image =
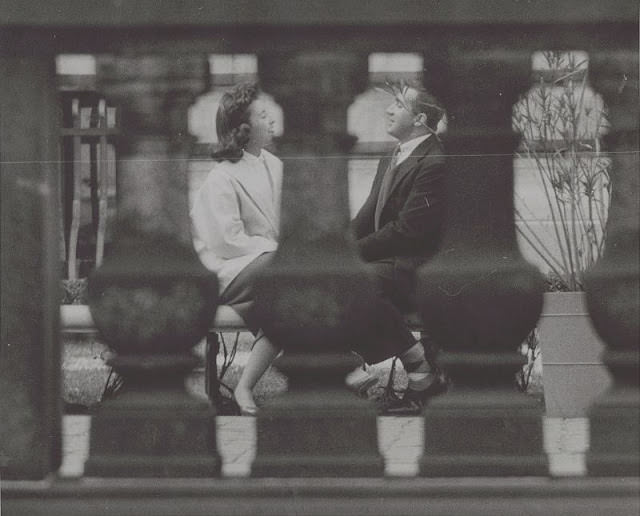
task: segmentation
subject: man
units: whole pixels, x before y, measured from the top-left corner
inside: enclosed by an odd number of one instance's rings
[[[440,104],[431,94],[416,85],[393,87],[394,98],[386,111],[388,133],[399,141],[392,155],[381,160],[369,196],[352,222],[352,227],[361,257],[371,265],[377,279],[379,316],[372,321],[375,338],[363,345],[367,348],[358,349],[368,363],[375,363],[394,355],[399,357],[408,375],[408,387],[402,398],[391,399],[383,408],[386,414],[419,414],[428,399],[446,389],[446,385],[432,358],[431,345],[426,345],[429,358],[425,357],[425,347],[421,341],[416,341],[404,322],[402,313],[414,310],[413,293],[415,282],[415,270],[435,253],[441,236],[443,214],[444,176],[444,150],[435,130],[443,114]]]

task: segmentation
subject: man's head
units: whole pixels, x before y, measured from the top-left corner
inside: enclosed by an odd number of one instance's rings
[[[387,120],[387,132],[401,142],[401,143],[423,135],[435,132],[438,124],[444,113],[442,106],[435,97],[425,90],[416,85],[411,85],[393,89],[395,97],[386,110]]]

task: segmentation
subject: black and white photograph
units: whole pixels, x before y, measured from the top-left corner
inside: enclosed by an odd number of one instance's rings
[[[0,516],[406,515],[487,516],[637,516],[640,512],[640,6],[633,0],[0,0]]]

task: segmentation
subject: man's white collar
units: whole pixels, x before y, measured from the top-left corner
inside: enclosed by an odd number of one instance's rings
[[[262,161],[265,159],[264,152],[265,151],[261,150],[260,155],[256,156],[243,150],[243,159],[245,159],[250,162],[255,162]]]
[[[427,134],[414,138],[406,142],[400,144],[399,149],[400,154],[411,154],[415,148],[428,138],[432,134],[428,133]]]
[[[417,137],[406,142],[400,144],[397,158],[396,165],[403,161],[410,156],[419,145],[432,135],[429,132],[428,134]]]

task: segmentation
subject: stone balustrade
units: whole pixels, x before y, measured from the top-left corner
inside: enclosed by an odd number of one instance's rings
[[[344,480],[345,488],[328,480],[266,479],[244,491],[236,485],[205,490],[213,484],[185,478],[218,476],[221,465],[215,445],[215,413],[210,404],[186,394],[181,382],[194,366],[189,350],[207,331],[217,303],[217,282],[199,262],[189,240],[186,170],[190,142],[186,112],[196,96],[207,89],[207,52],[257,52],[261,84],[283,107],[285,128],[280,150],[284,160],[282,244],[261,283],[257,308],[268,336],[287,351],[278,365],[291,377],[291,391],[265,409],[257,420],[258,438],[253,474],[260,477],[359,477],[383,475],[373,408],[340,389],[341,377],[353,364],[347,352],[351,341],[366,335],[371,282],[348,237],[347,157],[353,140],[346,132],[346,108],[367,84],[366,57],[371,51],[419,51],[425,55],[425,83],[444,100],[449,116],[446,231],[439,254],[420,271],[418,291],[424,325],[440,341],[455,388],[430,406],[425,416],[426,440],[420,475],[442,477],[546,476],[547,468],[542,442],[541,409],[512,386],[513,375],[521,363],[517,346],[535,324],[541,309],[542,282],[539,273],[522,259],[516,245],[513,217],[513,154],[518,138],[511,130],[511,110],[517,96],[528,87],[531,53],[542,48],[582,48],[592,55],[593,84],[610,107],[613,192],[605,257],[589,277],[587,294],[594,323],[608,346],[606,360],[615,381],[614,389],[594,406],[589,471],[594,477],[638,475],[640,397],[638,383],[638,20],[635,2],[494,2],[480,12],[472,2],[368,2],[299,3],[287,1],[237,2],[98,2],[5,0],[1,12],[2,112],[0,191],[2,195],[2,347],[0,464],[10,503],[36,512],[63,510],[46,502],[83,497],[96,515],[110,513],[105,501],[113,497],[121,514],[133,512],[158,494],[142,477],[163,477],[169,508],[195,514],[198,498],[207,509],[232,507],[231,497],[239,498],[238,513],[249,510],[242,496],[267,497],[269,510],[294,509],[282,500],[301,496],[299,511],[320,512],[323,502],[334,512],[363,507],[423,512],[409,502],[428,493],[460,501],[461,513],[473,513],[473,496],[493,492],[492,513],[516,513],[518,495],[529,504],[548,487],[544,478],[529,490],[505,481],[503,491],[486,479],[432,485],[418,478],[390,487],[382,481]],[[58,337],[56,207],[59,197],[54,54],[73,51],[101,53],[98,78],[103,93],[123,112],[118,168],[118,220],[113,249],[90,281],[91,314],[104,340],[119,353],[112,363],[130,386],[123,395],[104,404],[93,418],[89,457],[85,472],[92,482],[69,489],[48,477],[60,466],[60,354]],[[570,513],[583,514],[601,507],[623,487],[592,478],[558,491]],[[627,491],[628,504],[607,512],[625,514],[636,498]],[[25,481],[45,478],[50,483],[39,487]],[[593,506],[594,492],[603,499]]]

